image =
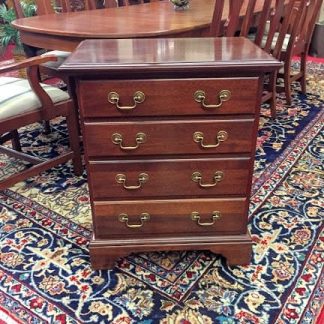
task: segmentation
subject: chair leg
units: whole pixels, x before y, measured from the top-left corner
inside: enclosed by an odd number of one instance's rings
[[[276,86],[277,76],[277,72],[274,72],[270,74],[269,81],[269,91],[270,91],[272,95],[270,101],[270,106],[271,116],[272,118],[276,118]]]
[[[51,132],[51,130],[50,121],[45,120],[43,121],[44,133],[46,134],[50,134]]]
[[[76,118],[76,114],[73,110],[66,118],[69,136],[70,146],[71,149],[74,153],[72,163],[73,161],[73,166],[75,175],[80,176],[83,172],[82,158],[81,157],[80,143],[78,131],[78,121]]]
[[[284,71],[284,85],[285,91],[286,101],[288,105],[291,105],[292,102],[291,87],[290,77],[291,73],[290,61],[289,60],[286,64],[285,62]]]
[[[11,140],[13,149],[17,151],[22,151],[22,150],[20,142],[19,135],[17,130],[14,130],[10,132],[11,136]]]
[[[8,132],[4,134],[1,134],[0,139],[0,144],[2,144],[8,141],[11,141],[12,146],[12,150],[21,152],[22,150],[20,142],[19,137],[18,131],[16,129]]]
[[[307,55],[306,53],[302,53],[301,58],[301,68],[300,66],[301,73],[301,77],[300,81],[302,93],[305,94],[306,94],[306,71]]]

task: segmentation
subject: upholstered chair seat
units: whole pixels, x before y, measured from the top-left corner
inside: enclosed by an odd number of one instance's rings
[[[24,79],[9,77],[0,77],[0,120],[16,116],[17,115],[26,113],[35,110],[39,109],[43,106],[40,101],[34,92],[31,88],[28,80]],[[54,104],[64,101],[68,100],[70,98],[67,92],[61,90],[56,87],[44,84],[41,84],[42,88],[44,89],[51,99]]]

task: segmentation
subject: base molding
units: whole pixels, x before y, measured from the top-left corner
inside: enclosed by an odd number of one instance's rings
[[[229,265],[245,265],[250,263],[252,251],[252,241],[248,233],[243,235],[223,236],[206,236],[184,237],[177,237],[149,238],[135,239],[131,238],[127,239],[111,239],[107,240],[97,239],[92,239],[89,246],[90,252],[91,264],[93,269],[112,269],[115,263],[118,258],[127,256],[131,253],[143,252],[160,251],[193,250],[208,250],[216,254],[220,254],[226,257]]]

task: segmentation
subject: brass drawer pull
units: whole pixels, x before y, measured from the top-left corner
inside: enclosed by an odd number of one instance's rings
[[[115,105],[119,110],[130,110],[134,109],[137,105],[138,104],[143,103],[145,99],[145,95],[144,93],[140,91],[136,91],[133,96],[134,104],[133,106],[120,106],[119,103],[120,97],[118,93],[116,92],[110,92],[108,95],[108,102]]]
[[[124,222],[127,227],[130,228],[139,228],[143,226],[145,222],[150,220],[150,215],[147,213],[141,213],[140,218],[140,224],[129,224],[129,218],[127,214],[125,213],[121,213],[118,218],[120,222]]]
[[[219,211],[213,211],[212,216],[212,221],[210,222],[201,222],[200,220],[200,216],[198,212],[195,211],[191,213],[191,218],[192,220],[197,222],[198,225],[203,226],[210,226],[214,225],[215,221],[219,220],[221,217],[221,215]]]
[[[119,145],[120,149],[127,151],[128,150],[134,150],[138,148],[139,148],[140,144],[141,144],[145,143],[146,139],[146,134],[141,132],[136,134],[136,139],[135,137],[136,145],[134,146],[124,146],[123,143],[123,137],[122,135],[118,133],[114,133],[111,138],[113,143],[117,145]]]
[[[205,92],[201,90],[197,90],[194,95],[194,100],[202,104],[203,107],[207,109],[211,109],[218,108],[222,106],[223,102],[228,101],[231,97],[231,92],[228,90],[221,90],[218,94],[218,98],[219,102],[215,104],[211,104],[209,105],[205,103],[206,96]]]
[[[221,130],[217,133],[216,142],[215,144],[204,144],[203,142],[204,138],[204,134],[201,132],[196,132],[193,134],[193,138],[194,142],[199,143],[200,143],[200,146],[204,148],[215,148],[217,147],[228,138],[228,134],[226,131],[222,130]]]
[[[141,188],[143,184],[147,182],[149,178],[148,174],[144,173],[140,173],[138,177],[138,185],[129,185],[131,186],[126,185],[126,175],[124,174],[117,174],[115,178],[117,183],[122,184],[123,184],[123,187],[128,190],[135,190]]]
[[[216,171],[213,178],[214,180],[214,182],[210,184],[206,183],[202,183],[202,176],[200,172],[194,172],[192,175],[192,181],[197,182],[201,188],[208,188],[216,186],[218,182],[222,181],[224,177],[224,173],[221,171]]]

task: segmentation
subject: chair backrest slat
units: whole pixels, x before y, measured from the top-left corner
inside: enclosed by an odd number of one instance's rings
[[[24,18],[24,14],[20,3],[20,0],[13,0],[13,6],[16,13],[17,18]]]
[[[256,35],[255,41],[254,41],[256,45],[260,46],[262,42],[263,36],[266,30],[267,23],[263,23],[265,24],[259,24]],[[260,17],[260,21],[266,22],[270,14],[271,6],[271,0],[266,0],[264,4],[262,12]]]
[[[272,51],[273,56],[278,57],[279,53],[278,52],[281,48],[283,44],[288,29],[291,12],[291,9],[293,5],[294,1],[290,1],[285,9],[285,0],[276,0],[276,7],[271,9],[267,22],[269,22],[269,29],[267,33],[264,37],[265,37],[265,43],[262,47],[265,51],[269,53]],[[261,29],[260,31],[261,35]]]
[[[224,8],[225,0],[216,0],[212,21],[210,27],[210,36],[219,36],[221,35],[221,31],[222,17]]]
[[[256,0],[249,0],[247,6],[243,20],[240,30],[240,36],[247,37],[250,29],[252,25],[254,13],[255,8]],[[265,1],[265,3],[270,1],[268,0],[269,1]],[[263,10],[264,12],[264,7]]]
[[[227,20],[225,24],[225,36],[229,37],[233,37],[238,30],[239,29],[240,17],[240,13],[242,9],[243,3],[244,5],[244,0],[230,0],[229,13],[229,15]]]
[[[293,14],[293,9],[295,1],[290,1],[288,5],[287,5],[285,9],[284,18],[281,22],[280,28],[278,34],[278,36],[276,40],[275,46],[272,51],[273,51],[273,56],[279,59],[283,48],[284,43],[286,39],[289,29],[291,18]]]

